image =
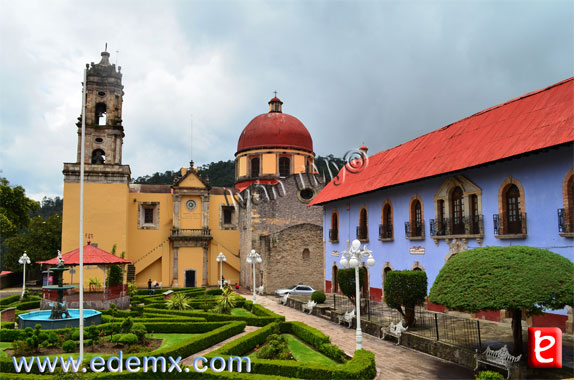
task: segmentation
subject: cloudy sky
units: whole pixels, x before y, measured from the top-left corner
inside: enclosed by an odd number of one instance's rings
[[[121,65],[125,90],[123,120],[125,131],[123,158],[131,167],[133,177],[177,168],[189,162],[191,149],[196,164],[233,159],[239,134],[252,118],[268,110],[267,104],[275,89],[284,102],[283,111],[299,118],[312,133],[316,154],[343,156],[346,151],[365,143],[372,153],[386,149],[507,100],[571,77],[574,65],[573,1],[332,1],[30,1],[0,0],[0,174],[14,184],[22,185],[33,199],[63,194],[63,163],[76,161],[76,120],[81,111],[81,82],[85,63],[98,62],[106,41],[112,62]],[[193,125],[193,145],[190,141],[190,125]]]

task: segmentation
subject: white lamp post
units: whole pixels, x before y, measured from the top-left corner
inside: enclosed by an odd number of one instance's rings
[[[22,291],[21,300],[24,298],[26,281],[26,264],[30,264],[31,262],[25,250],[23,254],[20,258],[18,262],[23,265],[23,284]]]
[[[348,265],[352,268],[355,268],[356,299],[356,318],[357,322],[356,335],[356,349],[362,349],[362,332],[361,327],[360,304],[360,295],[359,268],[363,258],[367,258],[366,263],[368,266],[372,266],[376,263],[371,250],[367,249],[367,245],[363,245],[363,250],[360,249],[360,240],[354,240],[351,245],[351,247],[341,253],[340,265],[344,267]],[[331,255],[339,256],[339,251],[333,251]]]
[[[256,304],[256,299],[255,278],[255,264],[257,263],[261,263],[262,259],[260,255],[253,249],[252,249],[246,260],[248,264],[252,264],[253,280],[253,285],[252,283],[253,291],[253,304]]]
[[[215,260],[220,263],[220,289],[222,289],[223,285],[223,279],[222,264],[226,261],[226,257],[225,256],[221,251]]]

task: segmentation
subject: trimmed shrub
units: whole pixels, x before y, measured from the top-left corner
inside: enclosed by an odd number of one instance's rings
[[[0,306],[6,306],[16,302],[20,300],[20,295],[13,295],[1,299],[0,302]]]
[[[402,270],[400,271],[391,271],[387,274],[384,286],[385,302],[388,306],[399,311],[405,320],[406,327],[410,327],[415,325],[415,315],[414,310],[416,305],[421,304],[425,301],[427,290],[427,277],[425,272],[421,271]]]
[[[23,302],[19,303],[16,307],[16,310],[22,310],[20,311],[33,309],[40,308],[40,300],[35,300],[31,301]]]
[[[1,322],[0,327],[2,329],[14,329],[15,327],[15,323],[13,322]]]
[[[131,333],[126,333],[128,334],[123,334],[119,340],[119,343],[127,345],[132,345],[137,343],[138,342],[138,338],[135,334]]]
[[[504,380],[505,378],[503,375],[497,372],[493,371],[481,371],[476,375],[475,379],[478,380]]]
[[[337,280],[340,289],[344,295],[348,297],[353,304],[355,304],[356,289],[355,280],[355,268],[349,268],[345,269],[339,269],[337,273]],[[359,284],[360,290],[362,290],[364,283],[366,267],[359,267]]]
[[[71,353],[75,351],[78,346],[78,343],[73,340],[66,340],[62,345],[63,350],[68,353]]]
[[[223,290],[221,289],[209,289],[206,291],[206,295],[221,295],[223,292]]]
[[[322,291],[314,291],[311,296],[311,300],[319,304],[321,304],[325,302],[326,298],[325,293]]]

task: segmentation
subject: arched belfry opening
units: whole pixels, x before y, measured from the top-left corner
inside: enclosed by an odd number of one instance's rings
[[[99,126],[105,126],[107,123],[106,104],[104,103],[97,103],[95,109],[95,124]]]
[[[94,164],[105,164],[105,152],[101,149],[97,149],[93,150],[91,158],[91,163]]]

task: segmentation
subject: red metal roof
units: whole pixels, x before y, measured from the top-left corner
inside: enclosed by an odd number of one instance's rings
[[[131,261],[123,259],[96,247],[92,245],[86,245],[84,248],[84,265],[128,264],[132,262]],[[68,266],[79,265],[79,247],[62,255],[65,265]],[[58,265],[58,259],[56,257],[52,259],[44,261],[39,261],[36,263],[51,265]]]
[[[487,109],[454,123],[388,150],[377,153],[369,158],[367,168],[357,173],[352,173],[343,167],[339,177],[345,179],[337,184],[332,180],[308,205],[316,205],[386,187],[463,169],[574,141],[574,78],[570,78],[546,88],[536,91]]]
[[[311,136],[309,132],[302,122],[295,117],[288,114],[277,112],[270,112],[256,117],[245,127],[240,136],[237,148],[237,153],[247,150],[262,148],[287,148],[304,150],[309,152],[313,152],[313,144]]]

